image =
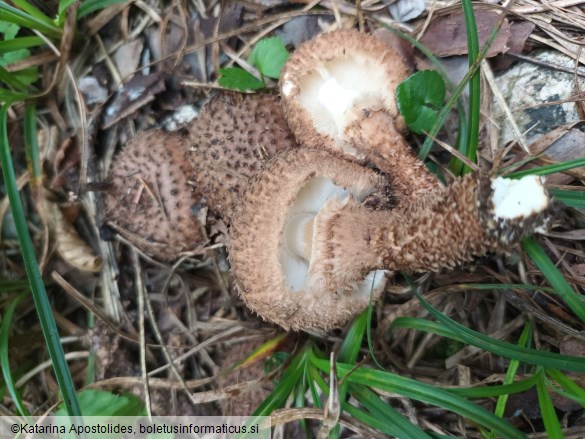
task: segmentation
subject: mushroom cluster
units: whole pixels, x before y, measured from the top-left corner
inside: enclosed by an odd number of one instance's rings
[[[108,220],[137,247],[160,259],[171,260],[201,241],[204,232],[191,212],[193,206],[203,205],[231,222],[228,243],[229,258],[240,296],[249,307],[265,319],[291,330],[325,331],[343,324],[382,294],[388,273],[395,271],[436,271],[471,261],[475,257],[507,248],[524,235],[545,229],[556,207],[538,177],[526,177],[517,181],[474,174],[461,178],[445,188],[410,149],[404,137],[405,127],[394,98],[395,87],[409,74],[404,62],[393,48],[371,36],[347,30],[324,34],[296,49],[283,69],[279,85],[281,96],[220,93],[208,103],[196,121],[183,133],[172,134],[157,132],[140,136],[124,149],[109,176],[112,188],[106,196]]]
[[[270,94],[244,95],[232,92],[222,92],[210,99],[190,126],[179,132],[152,131],[140,134],[131,140],[117,156],[108,174],[106,191],[104,195],[107,222],[122,236],[146,254],[162,261],[172,261],[182,253],[193,249],[204,241],[204,226],[198,218],[197,212],[208,207],[211,214],[221,218],[227,218],[240,194],[251,176],[255,175],[266,160],[283,151],[295,148],[296,144],[283,115],[279,98]]]

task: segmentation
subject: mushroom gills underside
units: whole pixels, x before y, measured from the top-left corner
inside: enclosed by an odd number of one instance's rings
[[[394,98],[390,86],[386,87],[388,73],[376,60],[359,54],[347,54],[344,56],[324,63],[317,67],[309,74],[300,79],[300,85],[299,102],[310,114],[316,131],[333,138],[338,146],[346,153],[354,155],[357,153],[353,146],[343,139],[344,129],[361,116],[363,110],[373,110],[390,107]]]
[[[320,176],[311,179],[301,189],[295,202],[288,213],[285,222],[283,233],[283,241],[281,245],[279,258],[286,284],[294,293],[305,290],[310,266],[315,232],[314,221],[317,214],[328,202],[336,198],[342,201],[347,200],[350,195],[362,202],[370,193],[355,193],[336,185],[330,178]],[[361,297],[369,297],[372,290],[376,291],[385,285],[385,270],[376,270],[367,274],[363,280],[356,283],[356,288],[352,291],[343,292],[347,294],[356,294]]]

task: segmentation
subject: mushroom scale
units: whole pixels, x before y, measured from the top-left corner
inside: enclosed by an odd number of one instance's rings
[[[325,148],[359,162],[370,162],[393,177],[395,197],[399,200],[407,200],[416,195],[423,194],[437,187],[439,182],[414,155],[402,136],[405,126],[404,122],[398,111],[395,99],[395,88],[408,76],[408,70],[401,56],[389,45],[372,36],[352,30],[341,30],[322,34],[300,46],[290,57],[282,70],[280,87],[285,115],[291,129],[300,143],[312,148]]]
[[[388,183],[384,175],[345,161],[322,151],[300,150],[277,157],[256,176],[234,212],[229,248],[232,269],[238,281],[240,294],[247,305],[263,317],[288,329],[322,331],[341,325],[368,305],[373,277],[379,282],[384,276],[383,271],[436,271],[457,266],[491,252],[504,250],[524,236],[545,229],[557,210],[559,204],[549,196],[540,180],[532,177],[512,183],[477,174],[470,174],[445,187],[395,209],[372,209],[362,200],[374,194],[382,198],[387,193]],[[305,239],[308,227],[311,233],[309,258],[304,243],[293,247],[292,256],[283,259],[282,253],[288,239]],[[312,186],[326,189],[321,203],[308,206],[306,190]],[[302,273],[287,274],[285,263],[294,258],[308,260],[308,266],[293,265],[293,269]],[[528,191],[525,196],[538,200],[519,207],[518,190]],[[285,233],[290,220],[301,229],[295,233]],[[374,299],[379,295],[383,281],[373,285]],[[311,212],[312,218],[296,221],[297,215]],[[332,184],[320,182],[324,178]]]
[[[160,260],[167,261],[175,259],[180,252],[189,250],[202,240],[204,235],[201,226],[192,212],[192,207],[196,202],[192,186],[187,182],[190,171],[186,157],[188,141],[179,135],[160,131],[153,131],[138,135],[129,142],[115,158],[106,180],[108,188],[104,195],[106,218],[109,224],[126,239],[147,254]]]
[[[362,203],[379,198],[379,205],[385,205],[389,192],[389,183],[384,175],[321,151],[301,149],[279,155],[266,166],[252,181],[234,210],[228,244],[229,259],[240,295],[247,306],[264,318],[280,325],[286,329],[323,331],[340,326],[368,305],[371,291],[374,299],[378,297],[385,284],[385,276],[383,272],[366,273],[343,288],[315,291],[307,290],[308,274],[316,262],[315,257],[307,253],[305,243],[296,247],[287,242],[296,235],[303,237],[311,236],[311,242],[315,241],[315,231],[311,224],[320,209],[334,201]],[[299,215],[311,216],[311,220],[296,221]],[[314,253],[314,244],[309,243],[310,253]],[[296,231],[289,230],[296,225],[301,229]]]

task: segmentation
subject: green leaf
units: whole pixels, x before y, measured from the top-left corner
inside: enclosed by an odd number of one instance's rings
[[[255,65],[262,75],[272,78],[277,79],[279,78],[281,70],[286,61],[288,60],[289,54],[284,45],[279,37],[271,37],[260,40],[255,46],[248,60],[249,63]]]
[[[4,22],[0,21],[0,31],[4,36],[4,41],[6,41],[14,39],[20,28],[17,24],[8,22]]]
[[[265,83],[241,68],[232,67],[232,68],[219,69],[219,73],[222,75],[218,81],[221,86],[229,89],[242,91],[257,90],[261,89],[265,87]]]
[[[396,91],[397,101],[399,109],[410,129],[417,134],[430,131],[437,118],[445,97],[445,84],[440,74],[432,70],[424,70],[416,73],[405,80],[398,86]]]
[[[143,401],[135,395],[128,394],[122,395],[117,395],[107,391],[89,389],[77,393],[78,400],[81,409],[84,416],[146,416],[147,412]],[[66,416],[67,412],[63,404],[61,404],[54,416]]]

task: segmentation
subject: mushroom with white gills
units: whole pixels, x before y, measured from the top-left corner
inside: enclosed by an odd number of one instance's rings
[[[250,183],[233,212],[228,242],[228,255],[239,293],[246,305],[265,319],[276,323],[288,330],[313,330],[318,332],[340,326],[368,306],[371,294],[375,301],[385,286],[386,277],[383,271],[372,270],[340,289],[336,285],[316,291],[309,291],[307,287],[308,274],[315,262],[313,241],[315,228],[314,221],[317,214],[330,202],[360,204],[387,205],[383,199],[390,196],[389,180],[382,174],[325,152],[301,148],[275,157]]]
[[[280,87],[284,112],[290,127],[299,143],[312,148],[323,148],[342,154],[347,158],[363,163],[370,162],[393,177],[394,194],[398,202],[423,194],[440,186],[440,182],[413,153],[402,135],[406,125],[399,113],[395,98],[396,87],[408,76],[409,71],[400,54],[389,45],[373,36],[364,34],[354,30],[340,30],[322,34],[303,44],[290,56],[281,73]]]
[[[342,324],[367,306],[372,282],[376,292],[383,275],[380,270],[435,271],[460,265],[486,253],[506,250],[523,236],[546,229],[559,204],[549,196],[538,176],[528,176],[516,181],[500,177],[494,179],[478,174],[470,174],[443,188],[393,210],[376,210],[361,202],[364,191],[382,195],[386,189],[377,176],[323,152],[299,150],[279,156],[260,172],[243,196],[240,204],[234,211],[229,248],[233,272],[238,280],[240,293],[245,303],[264,318],[292,330],[325,331]],[[320,185],[327,187],[330,194],[345,188],[341,195],[323,197],[320,209],[306,216],[299,209],[308,190]],[[287,247],[295,257],[284,255]],[[354,190],[361,187],[362,195]]]

